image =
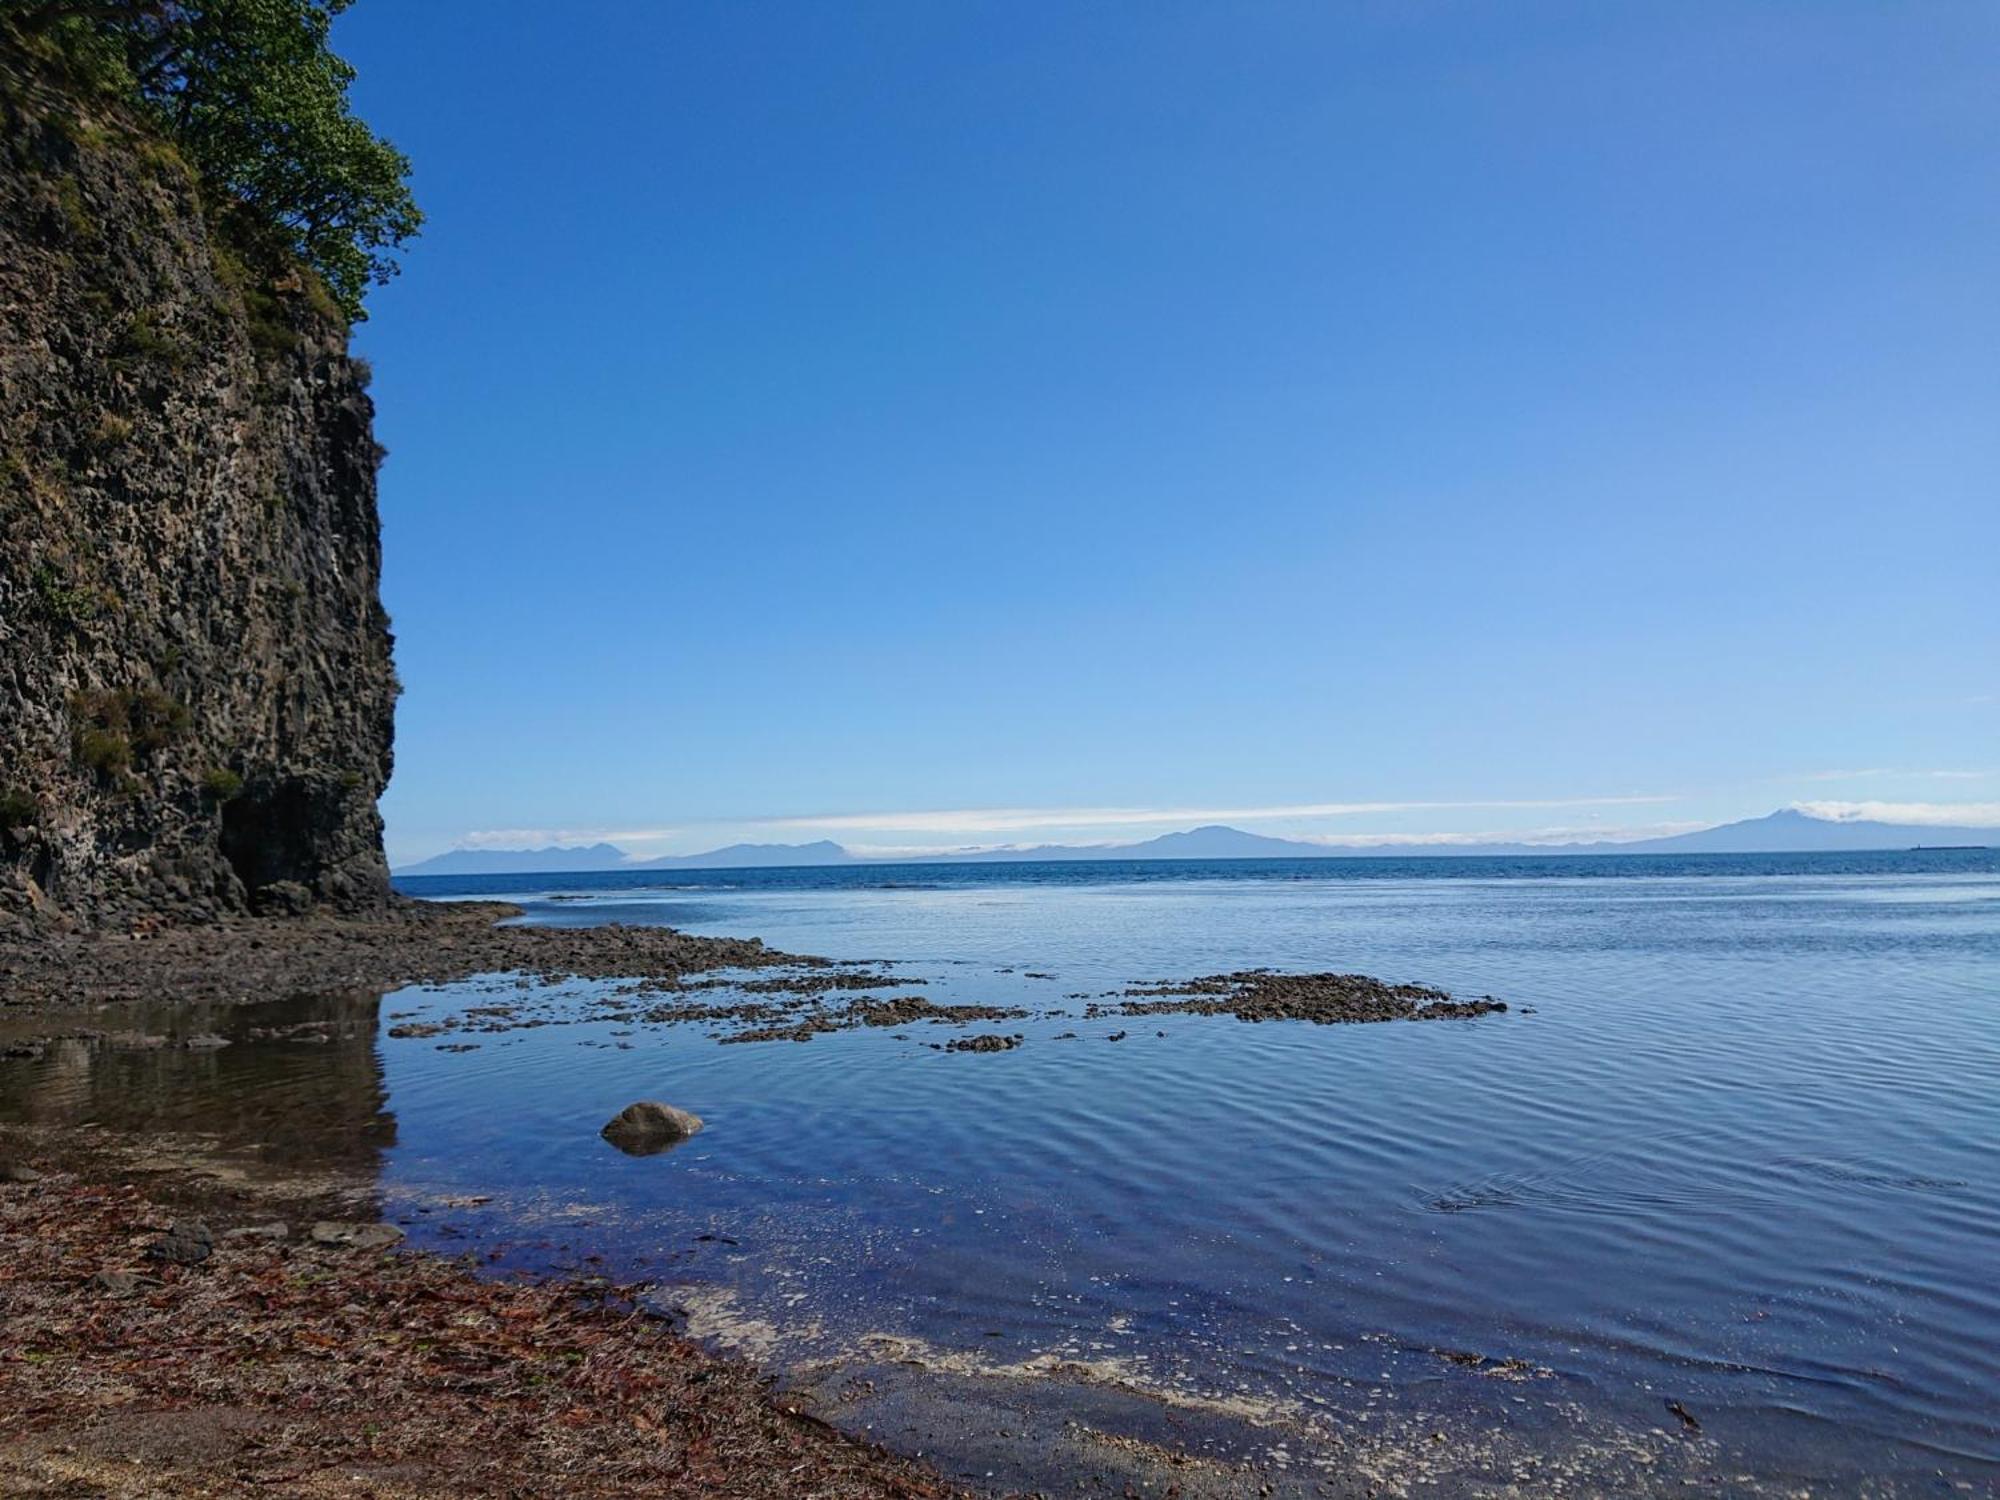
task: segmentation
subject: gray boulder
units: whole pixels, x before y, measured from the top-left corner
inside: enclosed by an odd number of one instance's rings
[[[628,1106],[602,1128],[601,1136],[627,1155],[650,1155],[663,1151],[703,1129],[703,1121],[696,1114],[656,1101],[639,1101]]]
[[[205,1262],[214,1251],[214,1235],[205,1222],[197,1219],[185,1219],[174,1222],[163,1237],[146,1248],[148,1258],[169,1264],[191,1266]]]
[[[242,1226],[224,1231],[221,1237],[224,1241],[251,1241],[256,1240],[276,1242],[286,1240],[289,1236],[289,1227],[280,1221],[270,1223]]]
[[[385,1251],[404,1239],[404,1232],[395,1226],[379,1223],[352,1223],[336,1221],[318,1221],[309,1230],[309,1240],[318,1245],[337,1248],[354,1248],[369,1251]]]

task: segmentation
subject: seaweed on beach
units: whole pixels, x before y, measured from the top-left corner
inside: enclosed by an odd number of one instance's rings
[[[749,1366],[711,1356],[641,1312],[643,1288],[592,1280],[530,1283],[479,1279],[465,1263],[384,1251],[399,1236],[379,1225],[320,1224],[298,1233],[272,1213],[311,1211],[296,1203],[258,1202],[254,1224],[205,1223],[151,1201],[136,1188],[15,1166],[0,1185],[0,1491],[12,1494],[493,1494],[632,1495],[749,1500],[796,1496],[929,1500],[963,1493],[917,1464],[840,1433],[781,1397]]]

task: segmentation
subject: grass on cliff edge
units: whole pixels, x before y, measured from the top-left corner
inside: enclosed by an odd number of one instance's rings
[[[397,254],[423,223],[408,184],[409,159],[352,114],[348,94],[356,70],[330,50],[330,24],[351,0],[0,0],[0,44],[36,69],[56,75],[76,96],[116,99],[134,106],[193,168],[211,201],[224,210],[240,237],[267,255],[282,253],[313,272],[345,322],[361,321],[366,292],[397,274]]]

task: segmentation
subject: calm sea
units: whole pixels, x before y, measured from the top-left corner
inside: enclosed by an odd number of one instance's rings
[[[1023,1375],[1066,1361],[1085,1382],[1163,1395],[1169,1412],[1247,1416],[1280,1470],[1322,1451],[1380,1463],[1391,1488],[1415,1472],[1392,1461],[1419,1433],[1438,1446],[1445,1492],[1520,1476],[1521,1452],[1568,1452],[1573,1489],[1708,1486],[1881,1493],[1990,1493],[2000,1457],[2000,855],[1942,852],[1850,856],[1369,860],[896,867],[409,880],[422,897],[508,896],[541,923],[656,922],[842,959],[890,962],[934,999],[1027,1005],[1021,1048],[987,1056],[933,1050],[942,1028],[826,1034],[808,1042],[719,1047],[700,1030],[591,1020],[602,984],[534,992],[562,1023],[492,1035],[468,1053],[382,1034],[392,1020],[496,1002],[466,986],[392,995],[348,1044],[292,1049],[247,1039],[251,1013],[219,1018],[240,1040],[221,1054],[61,1057],[0,1071],[0,1108],[17,1115],[198,1121],[309,1153],[327,1141],[287,1111],[305,1097],[347,1148],[377,1156],[386,1196],[421,1244],[477,1250],[499,1267],[588,1266],[686,1284],[695,1325],[809,1381],[814,1364],[865,1347],[908,1370]],[[1133,982],[1251,967],[1357,971],[1508,1000],[1509,1013],[1465,1022],[1320,1027],[1208,1018],[1083,1020],[1083,1001]],[[596,1139],[603,1119],[640,1096],[694,1108],[709,1129],[666,1156],[627,1159]]]

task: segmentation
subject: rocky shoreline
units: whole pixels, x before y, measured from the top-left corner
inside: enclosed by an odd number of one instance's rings
[[[0,943],[0,1018],[142,999],[231,1004],[281,999],[292,995],[448,983],[483,975],[513,973],[542,979],[615,978],[676,986],[684,977],[718,970],[802,966],[823,970],[832,984],[840,971],[825,960],[781,953],[755,939],[695,938],[664,927],[604,926],[573,928],[498,925],[520,912],[504,903],[402,903],[377,916],[240,917],[205,924],[144,927],[127,932],[56,933]]]
[[[493,902],[407,903],[382,916],[254,917],[125,933],[71,933],[0,944],[0,1020],[137,1001],[236,1005],[296,996],[483,981],[480,1001],[433,1017],[399,1012],[389,1036],[441,1037],[450,1046],[467,1037],[585,1019],[647,1025],[704,1024],[721,1043],[802,1042],[838,1031],[1003,1022],[1079,1014],[1063,1007],[936,1003],[923,994],[877,994],[920,983],[877,964],[842,962],[775,950],[756,939],[695,937],[665,927],[610,925],[575,927],[509,925],[519,908]],[[1507,1012],[1507,1004],[1490,996],[1461,1000],[1430,986],[1388,983],[1365,975],[1248,970],[1073,996],[1085,1020],[1191,1015],[1330,1024],[1467,1019]],[[618,981],[581,1010],[554,988],[571,979]],[[1018,1038],[1003,1035],[939,1045],[955,1051],[1006,1051]]]

